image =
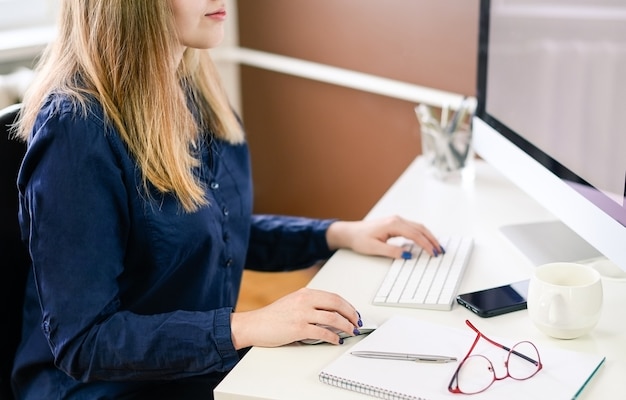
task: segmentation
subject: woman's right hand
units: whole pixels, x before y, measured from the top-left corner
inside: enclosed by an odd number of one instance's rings
[[[231,319],[231,331],[233,343],[236,349],[253,346],[268,347],[275,347],[306,339],[322,340],[334,344],[340,344],[339,336],[330,330],[319,325],[325,325],[347,333],[351,335],[362,324],[359,313],[351,304],[337,294],[308,288],[304,288],[281,298],[265,307],[252,311],[233,313]]]

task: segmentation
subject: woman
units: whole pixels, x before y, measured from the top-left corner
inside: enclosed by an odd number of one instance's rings
[[[239,360],[239,351],[250,346],[278,346],[304,339],[320,339],[339,345],[339,336],[317,325],[327,325],[351,333],[358,329],[361,317],[351,304],[336,294],[308,289],[300,290],[256,311],[234,313],[243,267],[275,271],[307,267],[342,247],[367,254],[400,257],[403,250],[385,243],[390,237],[403,235],[435,253],[443,250],[424,226],[395,217],[375,221],[349,222],[251,214],[252,194],[248,155],[244,134],[224,95],[206,50],[221,42],[226,11],[220,0],[63,0],[57,39],[45,53],[38,70],[38,77],[25,100],[18,133],[30,144],[19,176],[21,228],[33,262],[26,292],[23,338],[15,360],[12,383],[18,399],[168,398],[211,398],[214,386]]]

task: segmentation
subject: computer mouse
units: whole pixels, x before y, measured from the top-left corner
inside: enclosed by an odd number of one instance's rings
[[[370,333],[376,329],[376,325],[365,325],[359,328],[360,333],[356,336],[364,335]],[[340,338],[345,339],[349,338],[354,336],[348,334],[335,328],[328,326],[324,325],[320,325],[338,334]],[[326,343],[325,341],[318,339],[306,339],[299,342],[306,344],[317,344]]]

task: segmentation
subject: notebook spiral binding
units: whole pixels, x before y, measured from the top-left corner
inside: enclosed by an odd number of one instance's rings
[[[319,373],[319,380],[326,384],[375,397],[387,400],[429,400],[425,398],[412,396],[380,388],[346,379],[343,379],[333,375],[323,372]]]

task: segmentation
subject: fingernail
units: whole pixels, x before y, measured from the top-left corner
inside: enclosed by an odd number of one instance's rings
[[[360,328],[361,326],[362,328],[363,324],[360,312],[359,313],[357,309],[356,313],[357,311],[358,319],[357,324]]]
[[[445,254],[446,252],[443,246],[440,246],[440,248],[441,254]]]
[[[356,335],[360,335],[360,330],[356,328],[353,330],[353,334]]]
[[[406,260],[408,260],[412,258],[412,253],[409,251],[404,251],[402,254],[402,258]]]
[[[437,257],[439,255],[439,251],[435,248],[433,248],[433,252],[435,257]]]
[[[339,339],[339,344],[342,345],[344,343],[344,339],[342,338]]]

